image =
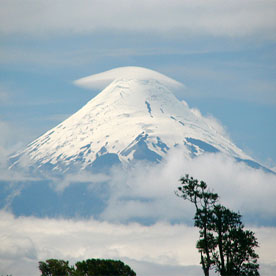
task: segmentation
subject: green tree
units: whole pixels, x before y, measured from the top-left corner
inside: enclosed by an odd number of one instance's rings
[[[69,263],[68,261],[53,259],[49,259],[45,261],[47,262],[40,261],[39,264],[39,268],[42,274],[41,276],[70,276],[72,272],[74,269],[69,267]]]
[[[200,237],[196,246],[200,254],[201,258],[200,262],[205,276],[209,276],[209,271],[213,268],[223,276],[236,275],[250,275],[255,276],[260,275],[258,271],[259,267],[257,263],[258,256],[253,249],[259,245],[252,231],[245,230],[241,220],[241,215],[230,210],[218,203],[218,195],[207,189],[207,184],[187,175],[180,179],[181,184],[178,188],[177,195],[185,200],[188,200],[194,204],[196,210],[194,218],[194,225],[199,228],[199,233]]]
[[[39,268],[41,272],[41,276],[136,276],[136,274],[129,266],[118,260],[91,259],[84,261],[77,262],[74,267],[69,267],[69,262],[62,260],[50,259],[45,262],[39,262]]]
[[[136,274],[129,266],[118,260],[114,260],[92,259],[88,259],[88,260],[76,263],[76,269],[77,275],[101,276],[135,276]]]

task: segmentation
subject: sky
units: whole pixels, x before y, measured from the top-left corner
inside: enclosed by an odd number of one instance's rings
[[[75,112],[100,91],[84,89],[73,84],[79,78],[123,66],[141,66],[160,72],[184,84],[186,88],[177,94],[178,98],[186,101],[191,108],[199,109],[204,116],[214,117],[224,128],[235,144],[259,162],[270,168],[276,167],[276,148],[275,144],[276,128],[276,2],[272,0],[246,0],[242,1],[202,0],[139,0],[98,1],[52,0],[0,0],[0,165],[5,163],[8,155],[24,146]],[[37,259],[56,255],[73,260],[96,253],[104,258],[105,251],[89,251],[74,230],[80,222],[80,233],[106,228],[110,231],[120,225],[122,232],[131,233],[135,227],[141,232],[140,238],[156,236],[150,245],[151,257],[139,251],[139,238],[134,245],[128,239],[121,247],[114,243],[115,237],[108,247],[111,256],[120,256],[138,268],[142,275],[146,275],[143,269],[147,268],[148,275],[154,275],[154,271],[173,271],[180,274],[184,266],[192,271],[197,271],[196,251],[190,260],[181,249],[181,242],[171,238],[179,234],[178,226],[168,225],[161,221],[163,211],[168,219],[174,219],[173,209],[181,207],[171,199],[171,207],[168,211],[160,209],[169,189],[161,190],[158,198],[154,195],[157,189],[153,187],[151,195],[154,199],[152,206],[137,206],[135,202],[122,202],[125,193],[147,197],[147,188],[137,184],[130,192],[127,184],[121,194],[115,193],[102,216],[103,221],[68,221],[67,236],[58,249],[54,247],[61,221],[57,219],[17,218],[6,212],[0,213],[1,220],[6,222],[8,231],[1,230],[6,242],[5,250],[0,253],[1,264],[6,263],[4,274],[9,272],[15,260],[19,260],[23,268],[30,269]],[[268,241],[275,232],[275,216],[272,211],[276,209],[273,204],[275,192],[273,177],[239,167],[222,157],[211,157],[215,165],[224,164],[218,179],[214,180],[210,171],[201,172],[199,176],[211,182],[232,208],[237,208],[252,217],[257,214],[259,222],[254,224],[264,244],[260,249],[265,254],[262,260],[268,272],[270,266],[276,265],[276,259],[268,248],[274,243]],[[130,216],[140,216],[134,210],[139,210],[144,214],[146,210],[157,210],[153,213],[159,223],[152,227],[127,225],[122,223]],[[231,183],[224,190],[218,184],[225,179],[236,179],[237,198],[228,197]],[[165,171],[175,167],[177,156],[176,152],[164,162]],[[190,170],[194,172],[209,161],[202,159],[191,165]],[[152,251],[161,240],[168,241],[159,254]],[[77,237],[74,245],[66,247],[67,239],[73,235]],[[184,223],[180,227],[187,228],[187,238],[196,234]],[[43,235],[41,228],[42,221],[51,231]],[[16,230],[16,225],[27,225],[20,235]],[[153,180],[158,175],[154,166],[150,172]],[[12,176],[5,170],[1,175],[12,181]],[[249,198],[245,193],[253,187],[255,191]],[[241,186],[245,179],[250,179],[249,184]],[[163,237],[163,232],[171,232],[171,236]],[[130,207],[121,212],[123,203]],[[137,179],[143,174],[135,171]],[[267,180],[260,189],[263,178]],[[41,241],[49,244],[39,246]],[[8,249],[10,258],[6,259]],[[172,174],[167,175],[168,182]],[[181,173],[179,168],[175,173]]]
[[[1,1],[0,22],[0,112],[0,120],[4,135],[1,139],[2,147],[23,146],[31,141],[76,111],[100,91],[86,91],[73,85],[73,80],[121,66],[141,66],[158,71],[183,83],[187,87],[178,96],[188,102],[191,107],[198,108],[204,114],[210,114],[217,118],[227,130],[235,143],[258,161],[272,168],[276,165],[275,131],[276,103],[275,62],[275,1],[207,1],[129,1],[71,1],[31,1]]]

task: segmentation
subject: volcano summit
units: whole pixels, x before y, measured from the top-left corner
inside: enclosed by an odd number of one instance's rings
[[[217,128],[197,112],[189,108],[187,104],[178,100],[174,94],[174,91],[185,88],[182,84],[162,74],[145,68],[135,67],[122,67],[77,80],[75,84],[89,88],[94,88],[102,86],[106,86],[101,92],[78,111],[67,119],[28,145],[25,150],[11,157],[12,163],[11,167],[20,166],[21,160],[28,160],[29,167],[35,170],[49,170],[54,173],[62,173],[73,170],[88,170],[97,171],[111,167],[116,164],[126,166],[138,160],[144,160],[152,162],[159,162],[171,148],[180,147],[184,150],[187,159],[195,157],[207,152],[221,152],[238,160],[246,161],[250,166],[258,167],[259,165],[236,146]]]

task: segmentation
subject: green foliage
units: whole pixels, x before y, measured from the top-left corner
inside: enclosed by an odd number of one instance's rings
[[[50,259],[45,262],[39,262],[39,268],[41,272],[41,276],[136,276],[136,273],[127,265],[120,261],[114,260],[93,259],[89,259],[85,261],[81,261],[76,263],[74,267],[69,267],[69,262],[67,261],[52,259]]]
[[[53,259],[49,259],[45,261],[47,262],[39,262],[39,268],[42,273],[42,276],[70,276],[73,270],[74,269],[69,267],[69,263],[70,262],[61,260]]]
[[[257,263],[258,256],[253,249],[259,245],[252,231],[244,230],[244,226],[241,221],[241,215],[230,210],[218,203],[218,195],[209,191],[205,182],[193,178],[187,175],[180,179],[181,183],[176,194],[180,197],[193,203],[196,209],[194,220],[194,225],[199,228],[199,239],[196,246],[201,256],[201,264],[205,276],[209,276],[209,271],[213,268],[223,276],[236,275],[246,275],[255,276],[260,275],[258,271],[259,267]]]
[[[77,274],[79,275],[100,276],[134,276],[136,275],[134,271],[130,269],[131,268],[123,263],[124,262],[113,260],[89,259],[88,259],[88,260],[76,263],[76,271],[81,274]]]

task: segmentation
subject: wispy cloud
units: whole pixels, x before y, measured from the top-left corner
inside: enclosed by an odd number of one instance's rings
[[[206,64],[203,62],[197,65],[196,64],[180,65],[163,66],[160,68],[163,72],[173,76],[177,79],[183,79],[188,88],[184,91],[179,91],[177,95],[181,98],[190,98],[197,99],[208,98],[237,100],[245,102],[274,105],[276,104],[276,84],[274,79],[266,77],[267,73],[272,71],[275,69],[268,63],[262,63],[263,68],[260,69],[260,65],[257,61],[249,63],[243,61],[230,63],[227,61],[223,61],[223,57],[221,55],[221,60],[213,63],[211,62]],[[243,53],[239,53],[238,56],[243,57]]]
[[[230,138],[224,126],[222,126],[222,123],[218,121],[215,117],[211,115],[203,116],[198,108],[193,108],[189,109],[192,111],[194,115],[196,115],[199,119],[200,120],[204,121],[210,128],[215,130],[215,131],[223,136],[228,138],[229,140]]]
[[[24,2],[16,0],[1,0],[0,27],[0,32],[4,34],[16,33],[42,35],[46,33],[68,34],[73,33],[88,33],[95,32],[99,30],[132,31],[166,33],[187,34],[199,34],[217,36],[236,37],[255,35],[259,35],[275,39],[275,13],[276,5],[274,1],[264,1],[250,0],[242,1],[235,0],[227,3],[217,0],[208,1],[198,0],[192,1],[188,0],[158,1],[154,0],[148,1],[145,0],[136,2],[121,0],[116,2],[108,0],[91,2],[87,0],[79,1],[72,0],[62,1],[28,1]]]
[[[243,214],[248,222],[255,223],[261,225],[269,223],[275,219],[274,211],[276,207],[274,199],[276,192],[275,184],[276,176],[272,174],[268,174],[260,170],[253,169],[248,167],[244,164],[235,162],[234,160],[225,156],[218,154],[205,155],[188,161],[181,150],[177,149],[169,153],[167,159],[163,162],[153,166],[141,164],[125,172],[115,170],[112,176],[111,191],[109,200],[106,208],[102,214],[102,218],[112,221],[127,221],[139,218],[142,219],[177,221],[183,220],[189,222],[193,216],[193,207],[187,202],[185,202],[175,196],[174,192],[177,187],[179,178],[185,174],[188,173],[198,179],[206,181],[210,188],[217,192],[220,196],[221,202],[230,208]],[[183,213],[182,205],[186,209]]]

